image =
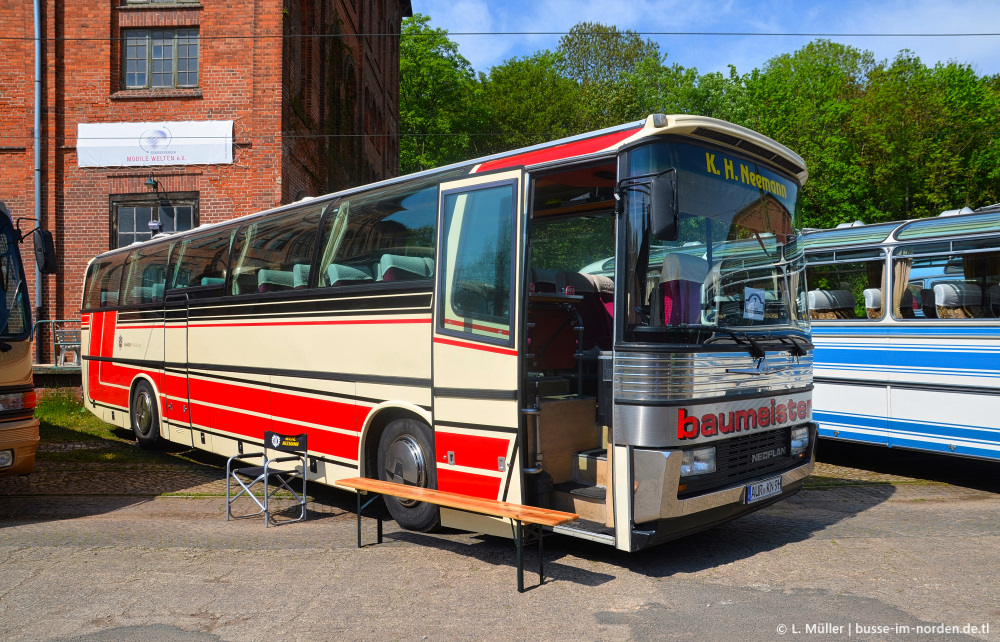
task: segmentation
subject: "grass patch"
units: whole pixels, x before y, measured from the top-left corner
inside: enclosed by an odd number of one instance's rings
[[[136,446],[131,432],[105,422],[88,411],[71,391],[54,390],[38,398],[35,414],[40,420],[39,430],[41,444],[35,459],[46,461],[107,463],[141,463],[163,461],[163,453],[144,451]]]

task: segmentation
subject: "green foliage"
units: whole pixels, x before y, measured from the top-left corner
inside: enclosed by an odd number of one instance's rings
[[[417,14],[403,20],[400,50],[400,166],[404,174],[464,160],[476,154],[472,135],[480,125],[481,102],[475,75],[469,62],[459,53],[457,44],[449,39],[445,30],[431,28],[427,15]]]
[[[489,75],[480,74],[482,107],[490,130],[481,139],[480,146],[485,155],[533,145],[580,133],[578,84],[560,73],[561,57],[546,50],[527,57],[510,59],[491,69]]]
[[[40,420],[39,430],[42,447],[35,458],[41,461],[109,462],[128,463],[150,461],[156,458],[155,454],[138,449],[130,432],[104,422],[85,409],[73,393],[66,391],[54,391],[40,397],[37,404],[35,414]]]
[[[635,73],[643,62],[650,58],[658,64],[661,60],[658,44],[650,40],[644,40],[634,31],[621,32],[616,27],[584,22],[576,25],[560,39],[559,50],[562,73],[578,85],[580,110],[584,131],[611,126],[636,119],[641,116],[633,88],[628,81],[628,75]]]
[[[928,67],[905,49],[892,61],[878,61],[870,51],[819,39],[796,51],[774,57],[761,68],[742,75],[731,65],[728,73],[702,73],[668,61],[656,44],[637,33],[595,23],[578,23],[560,41],[558,50],[509,60],[476,78],[444,31],[429,28],[429,18],[418,14],[404,23],[401,95],[402,167],[408,172],[633,121],[652,113],[689,113],[710,116],[751,128],[782,143],[805,158],[810,177],[801,194],[802,225],[822,228],[856,220],[875,222],[934,215],[944,209],[982,206],[1000,201],[1000,75],[978,76],[970,66],[954,62]]]

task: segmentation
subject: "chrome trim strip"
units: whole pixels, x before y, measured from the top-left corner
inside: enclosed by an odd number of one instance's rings
[[[647,353],[620,351],[614,355],[614,396],[616,401],[646,402],[678,402],[719,397],[737,392],[741,394],[765,394],[809,387],[812,382],[813,359],[811,354],[796,359],[787,352],[768,352],[766,358],[767,368],[754,375],[743,371],[756,370],[757,362],[746,353]]]

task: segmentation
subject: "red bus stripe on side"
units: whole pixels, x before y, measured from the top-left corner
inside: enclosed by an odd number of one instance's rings
[[[460,434],[436,431],[435,436],[435,446],[438,463],[447,463],[447,452],[455,452],[454,464],[468,468],[478,468],[494,472],[498,471],[498,458],[507,456],[510,439],[474,435]]]
[[[523,165],[528,166],[540,163],[590,154],[613,147],[627,138],[640,131],[641,127],[617,132],[553,147],[520,154],[484,163],[477,168],[476,173],[481,173],[504,168],[515,167]]]
[[[491,477],[447,469],[438,468],[437,472],[438,490],[460,493],[466,495],[494,500],[498,499],[502,480],[497,477]]]
[[[493,353],[515,356],[518,354],[516,350],[491,346],[487,345],[467,343],[439,337],[435,337],[433,342],[437,343]]]
[[[509,330],[505,329],[499,329],[478,324],[461,322],[449,319],[445,319],[444,324],[461,328],[470,328],[475,330],[486,331],[506,336],[509,335]]]

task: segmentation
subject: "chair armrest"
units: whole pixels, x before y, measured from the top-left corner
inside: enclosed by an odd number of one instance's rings
[[[226,468],[228,476],[231,469],[231,463],[235,460],[240,460],[252,457],[264,457],[263,451],[258,453],[248,453],[238,454],[231,457],[227,460]]]

